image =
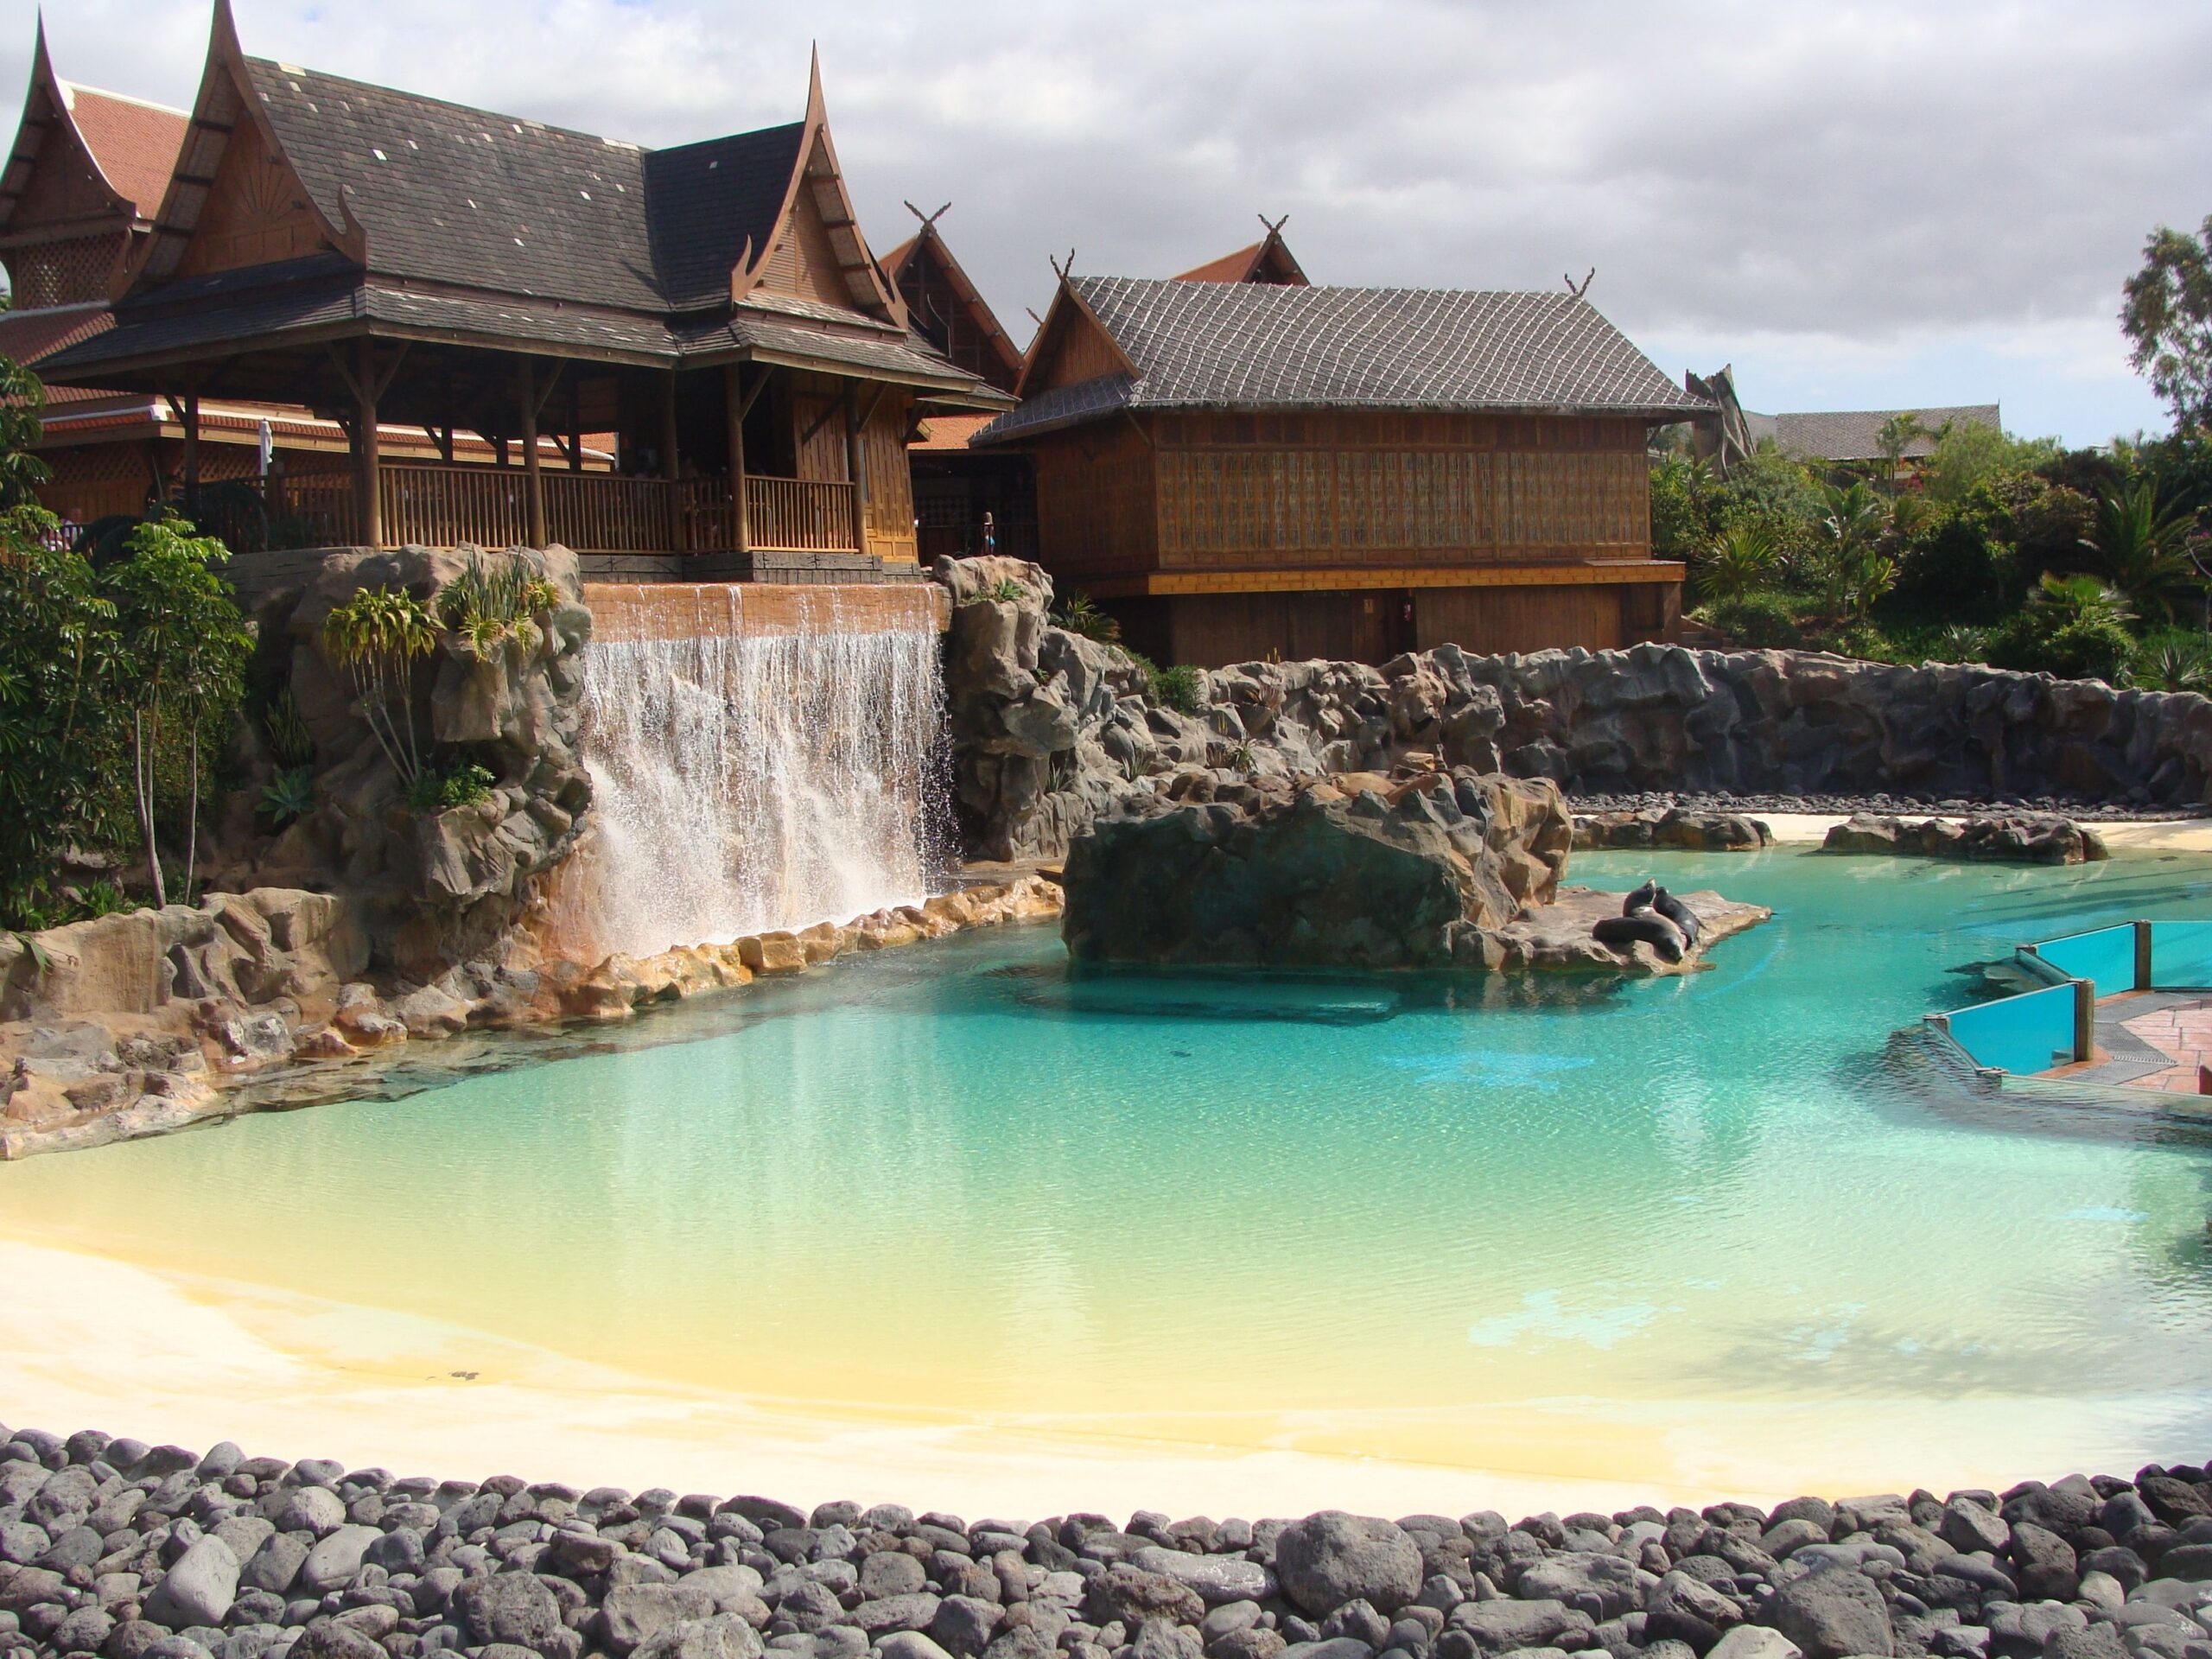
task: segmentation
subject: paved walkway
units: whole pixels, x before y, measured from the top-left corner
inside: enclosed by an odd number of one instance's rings
[[[2151,992],[2126,993],[2098,1001],[2096,1059],[2056,1068],[2044,1076],[2194,1095],[2199,1092],[2199,1066],[2212,1065],[2212,996],[2201,992]]]

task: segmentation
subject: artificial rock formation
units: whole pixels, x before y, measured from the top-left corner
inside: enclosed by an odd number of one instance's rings
[[[2101,837],[2094,830],[2064,817],[2035,815],[1980,816],[1962,821],[1933,819],[1914,822],[1887,815],[1855,814],[1845,823],[1830,827],[1821,849],[1832,854],[1906,855],[1968,861],[2069,865],[2107,860],[2110,855]]]
[[[1035,566],[1001,560],[938,562],[955,602],[948,667],[958,804],[972,845],[986,857],[1057,857],[1091,820],[1196,769],[1248,777],[1389,770],[1416,753],[1451,766],[1554,780],[1572,796],[1667,793],[1878,796],[1979,801],[2056,798],[2190,810],[2212,800],[2212,699],[1961,665],[1895,666],[1807,652],[1696,651],[1654,644],[1595,653],[1578,649],[1479,658],[1448,645],[1376,667],[1338,662],[1253,663],[1198,674],[1195,713],[1182,713],[1146,696],[1147,677],[1122,653],[1051,625],[1052,582]]]
[[[489,558],[521,560],[550,582],[560,597],[523,639],[510,638],[480,657],[452,632],[418,669],[409,691],[419,734],[425,742],[481,764],[494,778],[487,800],[428,814],[407,807],[401,780],[371,735],[349,677],[332,663],[321,641],[325,619],[359,590],[380,585],[404,588],[431,604],[482,550],[410,547],[385,550],[352,549],[319,554],[297,582],[260,584],[251,590],[264,639],[284,642],[290,687],[315,746],[318,806],[277,836],[240,847],[220,885],[314,887],[343,893],[359,905],[378,960],[424,978],[492,947],[525,912],[536,879],[556,867],[575,844],[591,786],[579,752],[581,675],[576,656],[590,636],[590,615],[581,601],[576,560],[566,549],[514,550]]]
[[[1578,850],[1664,849],[1690,851],[1758,851],[1773,844],[1772,830],[1764,821],[1745,814],[1672,806],[1630,811],[1613,810],[1577,815],[1574,819],[1574,845]]]
[[[1424,968],[1496,965],[1495,931],[1554,896],[1573,834],[1556,787],[1461,769],[1392,780],[1375,774],[1232,784],[1095,823],[1071,848],[1063,881],[1068,896],[1063,934],[1077,962]]]

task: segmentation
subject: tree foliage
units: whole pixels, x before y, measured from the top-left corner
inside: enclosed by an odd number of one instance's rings
[[[2132,344],[2132,362],[2138,372],[2147,376],[2154,391],[2173,410],[2177,433],[2212,426],[2212,214],[2196,235],[2159,226],[2145,241],[2143,268],[2126,281],[2120,321]]]

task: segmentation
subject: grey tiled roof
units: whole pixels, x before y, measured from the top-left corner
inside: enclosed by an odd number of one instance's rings
[[[1205,283],[1112,277],[1079,277],[1068,284],[1138,371],[1037,393],[978,435],[978,442],[1003,441],[1088,420],[1119,409],[1336,409],[1535,411],[1677,418],[1707,409],[1662,372],[1588,302],[1563,294]]]
[[[1777,446],[1789,452],[1832,461],[1874,460],[1883,456],[1878,437],[1883,425],[1900,415],[1911,414],[1933,434],[1948,423],[1984,425],[2001,429],[2000,405],[1994,404],[1910,410],[1781,413],[1772,417]],[[1923,458],[1934,452],[1933,436],[1916,439],[1900,452],[1904,458]]]

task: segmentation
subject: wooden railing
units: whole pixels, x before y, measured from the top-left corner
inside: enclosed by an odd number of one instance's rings
[[[581,552],[711,552],[735,550],[738,529],[728,485],[720,480],[670,480],[548,469],[542,473],[546,539]],[[525,544],[530,539],[527,475],[523,468],[387,462],[377,470],[383,544],[450,546],[468,542],[492,549]],[[850,484],[750,476],[746,480],[749,543],[753,548],[774,551],[854,552],[854,489]],[[270,512],[290,519],[297,544],[357,545],[360,536],[352,474],[331,473],[270,482]]]
[[[504,548],[526,543],[529,537],[526,477],[522,468],[385,463],[378,469],[383,539],[389,547],[418,543],[440,547],[470,543],[489,548]]]
[[[662,480],[585,473],[547,472],[543,478],[548,539],[579,552],[658,551],[677,549],[672,527],[676,486]]]
[[[750,541],[754,548],[782,550],[855,551],[852,485],[749,476],[746,480]]]

